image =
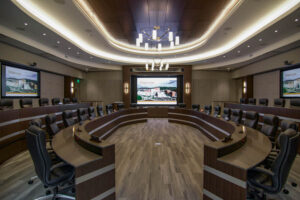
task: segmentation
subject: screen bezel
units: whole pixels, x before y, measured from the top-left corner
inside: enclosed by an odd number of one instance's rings
[[[178,94],[178,75],[161,75],[153,76],[141,75],[137,75],[139,76],[135,76],[136,80],[139,78],[176,78],[177,80],[177,88],[176,90],[177,94]],[[178,100],[179,96],[177,95],[176,101],[176,104],[138,104],[136,101],[136,105],[139,106],[145,106],[143,107],[152,106],[177,106],[178,104]],[[136,83],[136,92],[137,90],[138,85]]]
[[[281,69],[280,72],[280,98],[287,99],[296,99],[300,98],[300,96],[296,97],[289,97],[283,96],[283,72],[295,69],[299,69],[298,68],[300,69],[300,64],[298,64],[285,68]]]
[[[41,87],[40,76],[40,70],[36,69],[33,69],[27,66],[14,63],[11,62],[1,61],[1,98],[13,99],[28,98],[40,98],[40,91]],[[5,73],[6,66],[10,67],[19,68],[17,69],[22,69],[30,71],[37,72],[38,84],[38,95],[36,96],[8,96],[4,95],[5,90],[4,88],[6,84],[5,82],[6,80],[6,76],[5,78],[6,72]]]

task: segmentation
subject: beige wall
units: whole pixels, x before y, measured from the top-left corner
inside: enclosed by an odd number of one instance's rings
[[[62,100],[64,97],[64,76],[54,74],[45,72],[41,72],[41,97],[51,99],[55,97],[59,97]]]
[[[238,80],[231,79],[231,73],[227,72],[209,71],[204,71],[192,71],[192,104],[199,104],[203,107],[204,104],[209,104],[213,101],[238,101],[238,91],[237,84]]]
[[[38,63],[36,68],[56,73],[74,77],[81,78],[83,77],[83,72],[66,65],[56,62],[28,52],[18,48],[5,44],[0,42],[0,59],[1,59],[21,64],[25,65],[29,65],[34,62]]]
[[[122,86],[123,84],[122,71],[112,71],[108,72],[91,72],[85,73],[85,76],[83,81],[81,82],[80,87],[80,100],[95,101],[103,101],[104,106],[105,105],[116,101],[122,101],[123,96],[122,95]]]

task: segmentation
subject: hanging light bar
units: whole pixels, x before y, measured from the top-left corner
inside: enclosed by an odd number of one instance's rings
[[[147,72],[148,70],[148,64],[147,62],[145,66],[146,70]]]
[[[147,43],[145,43],[145,50],[148,50],[149,48],[149,44]]]
[[[140,44],[141,43],[143,43],[143,36],[140,32],[139,37]]]
[[[139,38],[136,38],[136,46],[139,47],[140,47],[140,42]]]
[[[166,63],[165,69],[168,70],[169,68],[169,63]]]
[[[170,42],[173,41],[173,32],[169,32],[169,40]]]
[[[174,48],[174,41],[171,41],[170,44],[170,48]]]
[[[154,61],[153,59],[152,64],[151,71],[154,71],[154,64],[155,66]]]
[[[160,43],[158,43],[158,50],[160,51],[162,48],[162,44]]]
[[[179,45],[180,41],[179,40],[179,36],[176,36],[175,39],[175,45]]]
[[[152,32],[152,39],[155,40],[157,39],[157,30],[154,29]]]

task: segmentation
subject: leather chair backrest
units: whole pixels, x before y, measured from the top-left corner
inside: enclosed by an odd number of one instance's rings
[[[39,101],[39,106],[45,106],[49,105],[49,99],[47,98],[40,98]]]
[[[241,98],[240,100],[240,104],[247,104],[247,99],[245,98]]]
[[[266,98],[262,98],[260,99],[259,100],[259,105],[266,106],[268,106],[268,99]]]
[[[46,138],[45,131],[42,129],[36,126],[32,125],[26,130],[25,131],[27,146],[34,164],[36,174],[43,183],[44,185],[48,186],[50,175],[50,170],[52,165],[51,160],[46,148]]]
[[[248,100],[248,104],[255,105],[256,105],[256,99],[254,98],[249,98]]]
[[[21,108],[32,107],[32,99],[20,99],[20,106]]]
[[[52,114],[49,114],[45,117],[46,129],[51,139],[56,133],[57,133],[61,130],[60,129],[56,123],[56,116],[53,112]]]
[[[181,108],[186,108],[186,104],[184,103],[178,103],[178,107]]]
[[[294,107],[300,107],[300,100],[298,99],[291,99],[290,101],[290,105]]]
[[[231,121],[236,122],[234,123],[240,124],[242,119],[242,113],[243,115],[242,110],[238,109],[232,109],[231,112]]]
[[[130,107],[137,107],[137,103],[132,103],[131,102]]]
[[[279,120],[277,116],[265,114],[263,118],[263,123],[264,123],[261,128],[261,132],[265,134],[265,135],[269,137],[273,140],[274,140],[278,127],[278,124]]]
[[[38,119],[31,120],[29,123],[29,126],[33,126],[32,125],[36,126],[40,128],[42,128],[42,120],[38,118]]]
[[[100,105],[98,105],[97,108],[97,112],[98,116],[102,116],[100,117],[104,116],[103,109],[104,108]]]
[[[11,99],[1,99],[0,102],[0,108],[3,110],[8,109],[12,109],[13,107],[13,100]]]
[[[106,104],[106,112],[107,114],[111,114],[113,112],[113,108],[112,104],[108,104],[107,106]]]
[[[118,105],[117,103],[117,110],[120,110],[124,109],[124,104],[123,103],[119,103]]]
[[[231,109],[229,108],[225,108],[224,107],[223,112],[222,118],[226,120],[230,120],[231,118]]]
[[[220,115],[221,113],[221,107],[217,105],[217,106],[214,107],[214,114],[212,114],[216,117]]]
[[[210,115],[212,110],[212,106],[210,105],[205,105],[204,108],[204,112],[209,115]]]
[[[64,126],[67,127],[71,126],[75,124],[75,121],[73,117],[73,111],[71,110],[65,110],[62,115],[63,119]]]
[[[279,107],[285,107],[285,99],[277,98],[278,99],[274,99],[274,106]]]
[[[277,192],[281,191],[281,190],[285,184],[290,170],[295,158],[297,154],[298,145],[299,141],[299,133],[298,133],[293,129],[287,129],[287,130],[283,132],[280,134],[278,139],[281,147],[278,155],[273,163],[271,167],[271,171],[275,174],[272,177],[272,189],[274,193]]]
[[[88,108],[88,113],[90,118],[95,118],[96,116],[94,106],[93,108],[92,106]]]
[[[78,103],[78,101],[76,97],[72,97],[74,98],[71,98],[71,102],[74,103]]]
[[[253,111],[246,111],[244,124],[248,127],[256,129],[259,117],[258,113]]]
[[[82,122],[89,119],[88,110],[87,108],[80,108],[77,110],[78,118],[79,122]]]
[[[60,99],[58,98],[53,98],[52,101],[52,105],[58,105],[60,103]]]
[[[295,130],[296,132],[298,131],[298,127],[296,122],[289,120],[282,120],[280,123],[281,132],[285,132],[284,131],[290,128]]]
[[[192,104],[192,110],[197,111],[201,110],[200,109],[200,105],[198,104]]]
[[[63,104],[70,104],[71,102],[70,98],[63,98]]]

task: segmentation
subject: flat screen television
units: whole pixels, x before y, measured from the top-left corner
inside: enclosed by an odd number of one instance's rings
[[[28,97],[32,98],[36,97],[37,99],[40,95],[40,75],[39,71],[23,67],[8,63],[1,63],[2,72],[1,75],[2,84],[1,91],[2,98],[21,98]]]
[[[144,105],[176,105],[177,103],[177,77],[137,77],[137,104]]]
[[[280,83],[281,87],[281,97],[284,98],[299,98],[300,96],[300,67],[298,66],[299,67],[294,67],[292,68],[281,70],[281,79]]]

